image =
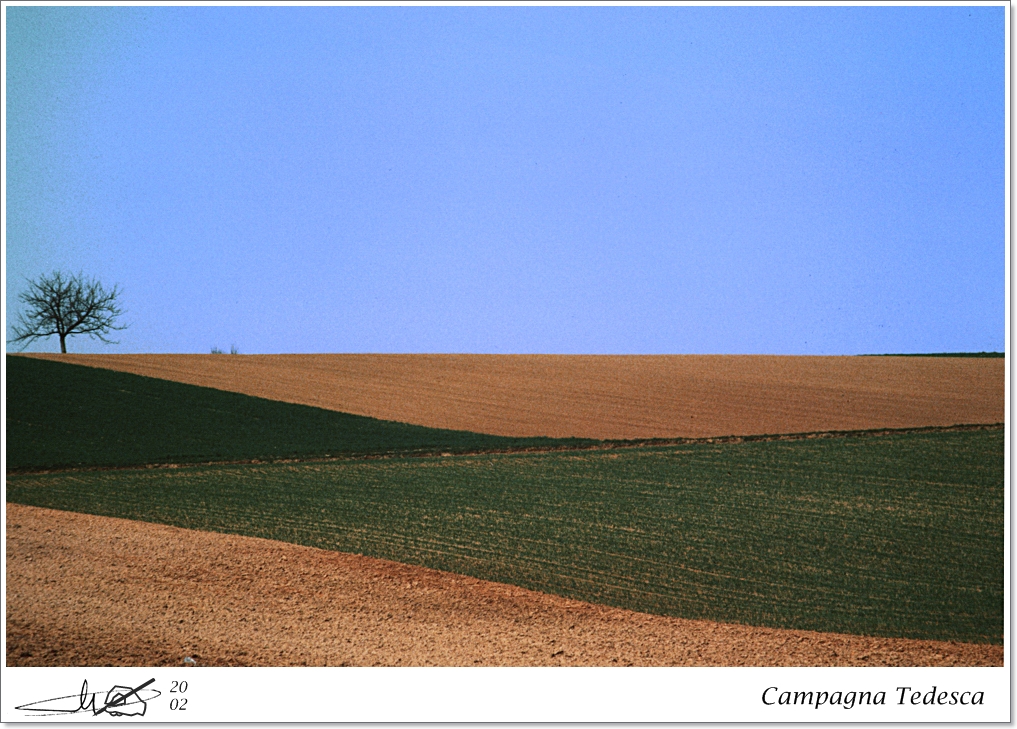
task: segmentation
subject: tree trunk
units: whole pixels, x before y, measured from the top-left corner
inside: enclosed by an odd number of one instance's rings
[[[62,355],[67,353],[65,341],[66,335],[60,335],[60,341],[61,351]]]

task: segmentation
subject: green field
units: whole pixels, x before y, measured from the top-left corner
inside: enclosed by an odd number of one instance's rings
[[[514,438],[432,428],[375,419],[96,368],[8,355],[6,359],[7,472],[81,467],[129,466],[159,463],[185,463],[419,452],[452,452],[574,445],[592,442],[578,439]]]
[[[882,356],[905,357],[935,357],[958,358],[1005,358],[1005,352],[984,352],[965,352],[943,353],[921,353],[862,355],[865,356]]]
[[[1003,632],[1004,433],[993,430],[806,440],[632,448],[622,450],[367,460],[306,464],[238,465],[7,476],[7,499],[12,502],[274,539],[418,564],[586,600],[666,615],[857,634],[1001,643]]]

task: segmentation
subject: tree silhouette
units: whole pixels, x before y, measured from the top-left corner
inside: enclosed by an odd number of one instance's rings
[[[18,315],[18,324],[11,328],[15,336],[10,343],[22,343],[22,348],[32,341],[54,335],[59,337],[61,353],[66,353],[66,337],[85,333],[106,343],[115,343],[105,337],[109,332],[126,329],[128,325],[116,325],[116,319],[124,313],[117,300],[121,293],[117,286],[108,291],[97,280],[85,277],[81,274],[68,276],[58,271],[47,276],[43,275],[37,280],[29,282],[29,290],[20,294],[19,298],[26,306],[26,310]]]

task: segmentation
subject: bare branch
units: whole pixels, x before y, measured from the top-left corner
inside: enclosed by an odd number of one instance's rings
[[[56,335],[60,338],[61,351],[66,352],[65,338],[77,334],[85,334],[106,343],[115,343],[105,337],[112,331],[127,329],[127,324],[118,324],[116,320],[126,312],[117,303],[122,291],[116,286],[107,291],[97,280],[78,275],[67,276],[57,271],[29,283],[29,288],[18,297],[26,308],[18,316],[18,323],[11,328],[14,336],[9,342],[22,345],[21,350],[34,340]]]

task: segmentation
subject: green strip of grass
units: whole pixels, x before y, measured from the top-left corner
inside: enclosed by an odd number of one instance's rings
[[[585,444],[591,442],[577,439],[513,438],[430,428],[364,417],[118,372],[24,357],[6,356],[7,413],[7,471],[19,471],[82,467],[127,466],[170,462],[185,463],[412,452],[460,452]]]
[[[899,354],[870,354],[861,356],[882,356],[905,357],[938,357],[961,358],[1005,358],[1005,352],[959,352],[957,353],[921,353]]]
[[[898,434],[881,437],[633,448],[625,450],[207,467],[7,476],[7,499],[19,503],[267,538],[423,565],[590,601],[660,614],[769,626],[885,636],[1000,643],[1003,635],[1003,431]]]

